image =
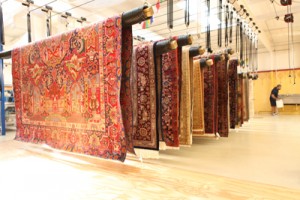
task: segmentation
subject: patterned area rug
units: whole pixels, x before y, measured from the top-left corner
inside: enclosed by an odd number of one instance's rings
[[[179,74],[177,50],[173,50],[169,52],[162,55],[162,133],[164,137],[164,140],[167,146],[175,147],[179,146],[179,90],[179,84],[178,80]]]
[[[133,131],[133,117],[132,100],[131,81],[130,83],[131,78],[132,54],[133,47],[132,32],[132,28],[130,25],[129,27],[123,28],[122,31],[122,74],[121,89],[120,100],[122,112],[122,116],[123,120],[126,139],[127,149],[130,152],[134,154],[135,153],[134,151],[133,136],[135,133]]]
[[[134,129],[135,129],[133,137],[134,146],[138,148],[157,150],[159,149],[158,141],[157,126],[156,121],[157,117],[156,88],[156,84],[155,69],[153,48],[154,44],[149,42],[150,43],[142,43],[134,47],[133,52],[132,78],[133,90],[133,108],[134,112],[133,119]]]
[[[161,55],[157,54],[156,50],[155,52],[157,42],[156,40],[153,47],[154,49],[155,68],[155,73],[156,91],[156,108],[157,106],[156,115],[156,120],[157,132],[159,139],[159,141],[164,141],[164,138],[162,124],[163,119],[161,118],[163,117],[162,110],[162,97],[163,93],[162,76],[162,59]]]
[[[194,96],[193,107],[193,136],[197,136],[202,135],[205,133],[204,128],[204,93],[203,95],[204,90],[203,73],[203,69],[200,68],[200,60],[194,60],[193,63],[193,92]]]
[[[214,84],[215,90],[214,94],[215,98],[214,97],[215,102],[214,109],[214,123],[215,121],[214,125],[215,126],[214,128],[214,132],[212,133],[217,133],[219,131],[218,128],[218,122],[219,120],[218,109],[219,111],[218,107],[219,103],[218,92],[218,73],[219,67],[220,69],[222,65],[220,60],[217,61],[216,57],[214,60],[214,64],[215,63],[213,74],[214,78]]]
[[[237,114],[236,125],[240,127],[244,122],[244,114],[243,97],[243,86],[244,88],[243,83],[243,76],[242,74],[238,74],[238,78],[237,95]]]
[[[180,113],[181,107],[180,109],[181,103],[181,96],[182,80],[182,47],[178,47],[177,49],[178,63],[178,71],[179,69],[178,74],[179,72],[178,77],[179,93],[179,114],[178,119],[179,123],[178,132],[180,135]]]
[[[14,49],[12,53],[13,71],[13,81],[15,96],[17,130],[16,135],[16,140],[38,143],[45,143],[55,148],[112,159],[124,161],[126,156],[126,142],[122,120],[120,103],[121,65],[121,18],[118,16],[89,26],[49,38],[45,40]]]
[[[192,143],[192,126],[191,122],[192,108],[192,94],[191,92],[193,89],[191,84],[192,64],[190,60],[189,53],[189,47],[182,47],[182,51],[181,80],[180,111],[180,131],[179,140],[181,145],[191,145]]]
[[[238,82],[237,78],[238,74],[237,73],[238,60],[234,59],[236,60],[230,60],[229,63],[228,71],[229,87],[229,100],[230,118],[230,128],[235,128],[237,115],[237,80]]]
[[[217,83],[216,78],[217,80],[217,74],[216,69],[218,65],[216,61],[215,63],[215,60],[213,65],[209,67],[206,67],[202,70],[204,70],[204,109],[205,129],[205,133],[210,134],[215,134],[217,130],[217,102]],[[214,57],[211,58],[214,59]]]
[[[219,62],[217,69],[218,77],[218,132],[221,137],[228,137],[229,129],[229,123],[228,116],[229,118],[228,109],[228,81],[227,64],[228,60],[227,58],[224,60]]]
[[[250,116],[249,107],[249,80],[247,76],[243,79],[243,87],[244,85],[243,90],[244,93],[243,98],[243,103],[244,121],[245,122],[249,121]]]

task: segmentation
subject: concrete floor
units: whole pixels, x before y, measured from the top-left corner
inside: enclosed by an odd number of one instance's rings
[[[161,151],[159,160],[151,160],[148,162],[160,164],[166,166],[172,167],[233,178],[286,187],[291,188],[300,189],[300,115],[280,115],[276,116],[264,115],[259,115],[252,119],[237,130],[231,130],[229,138],[221,138],[217,140],[210,138],[202,138],[194,139],[193,144],[191,148],[185,147],[181,147],[179,151],[171,150]]]
[[[138,159],[129,156],[125,163],[115,162],[88,156],[56,150],[42,145],[14,141],[14,132],[8,132],[6,137],[0,137],[0,199],[10,200],[57,199],[144,199],[218,199],[222,200],[249,199],[277,199],[284,200],[291,199],[300,200],[300,116],[287,116],[281,115],[274,117],[267,115],[259,115],[239,129],[231,131],[229,138],[196,138],[191,148],[183,147],[178,150],[168,150],[160,152],[160,159],[144,159],[142,164]]]

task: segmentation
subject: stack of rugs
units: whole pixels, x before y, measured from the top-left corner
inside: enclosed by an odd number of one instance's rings
[[[162,142],[169,148],[177,148],[181,145],[190,146],[194,137],[209,134],[227,137],[229,130],[248,118],[246,98],[240,95],[248,87],[246,81],[237,77],[237,60],[218,60],[214,59],[214,66],[200,67],[200,60],[189,55],[189,46],[181,47],[159,55],[155,51],[156,42],[143,42],[133,47],[131,27],[126,28],[122,27],[121,16],[115,16],[100,22],[15,49],[12,51],[13,75],[13,82],[15,97],[17,130],[15,139],[21,141],[46,144],[55,148],[110,159],[125,161],[127,152],[135,154],[136,149],[144,149],[158,151]]]

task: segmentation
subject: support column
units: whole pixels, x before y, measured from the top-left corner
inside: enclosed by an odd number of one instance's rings
[[[4,84],[3,67],[4,67],[3,64],[3,59],[0,59],[0,81],[1,89],[0,87],[1,91],[1,135],[3,135],[3,137],[6,133],[5,115],[5,101],[4,88]],[[0,45],[0,51],[4,50],[3,49],[3,45],[1,43]]]

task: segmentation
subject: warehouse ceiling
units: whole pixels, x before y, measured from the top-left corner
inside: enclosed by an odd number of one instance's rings
[[[53,33],[59,33],[82,25],[75,20],[84,17],[88,20],[82,24],[98,21],[110,16],[130,10],[143,5],[145,1],[141,0],[55,0],[34,0],[34,4],[28,9],[37,9],[31,12],[32,20],[32,26],[33,36],[35,31],[44,31],[45,34],[36,34],[35,40],[46,37],[46,20],[47,14],[36,8],[44,5],[48,3],[53,9]],[[154,21],[148,29],[143,29],[141,24],[134,25],[134,35],[139,36],[147,40],[156,40],[172,36],[186,34],[190,34],[194,35],[194,42],[205,47],[206,11],[205,0],[190,0],[190,20],[190,24],[187,28],[184,22],[184,11],[185,7],[184,0],[174,0],[174,28],[168,31],[167,22],[167,11],[166,2],[161,3],[160,9],[157,11],[155,7]],[[262,32],[259,35],[259,48],[263,51],[283,50],[287,49],[288,39],[288,24],[284,22],[283,18],[287,12],[287,8],[279,5],[279,0],[274,0],[273,4],[268,0],[237,0],[238,4],[244,5],[253,20]],[[17,45],[27,44],[27,33],[26,16],[28,8],[22,5],[22,0],[2,0],[2,4],[4,19],[6,43],[4,47],[7,51]],[[293,1],[292,10],[294,17],[293,29],[294,35],[293,39],[296,44],[300,42],[300,0]],[[211,0],[211,16],[210,21],[212,32],[212,46],[217,49],[217,38],[216,31],[212,31],[217,27],[218,22],[217,15],[217,0]],[[60,15],[67,11],[73,15],[66,20]],[[148,4],[155,4],[157,0],[148,0]],[[234,41],[231,46],[235,47]],[[280,19],[275,19],[277,15]]]

